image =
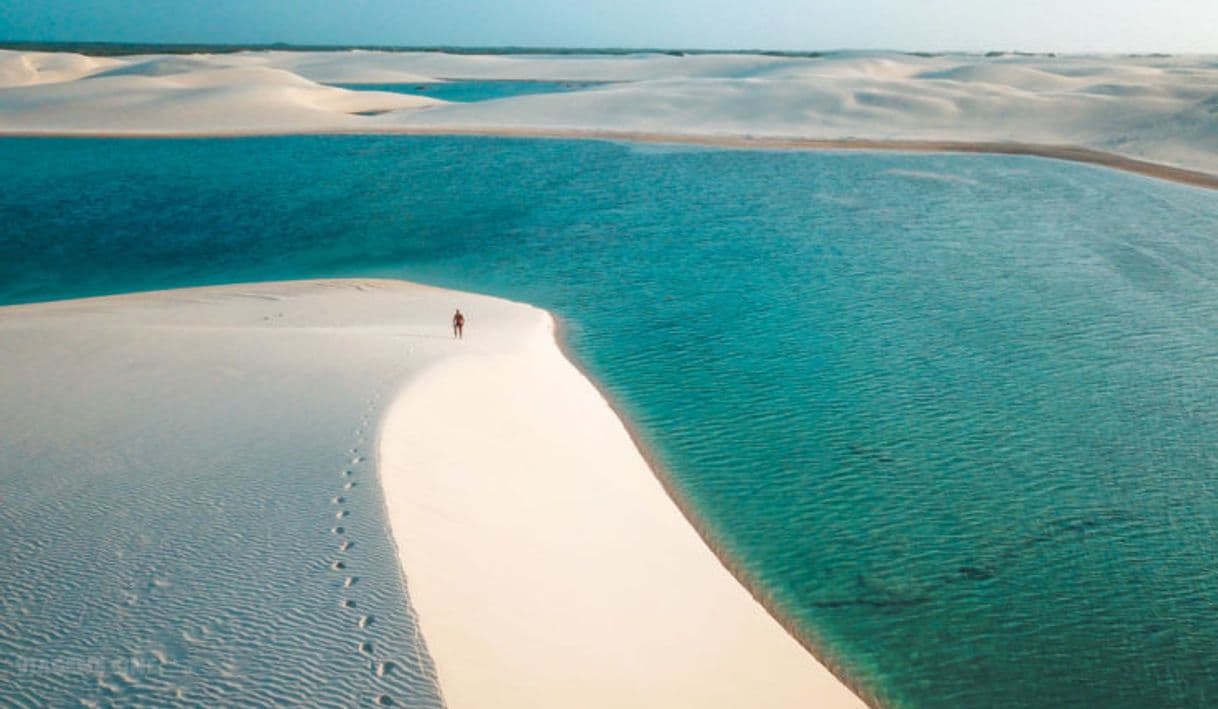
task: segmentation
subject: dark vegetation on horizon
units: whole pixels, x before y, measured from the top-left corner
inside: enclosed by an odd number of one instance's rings
[[[135,43],[96,41],[86,42],[51,41],[0,41],[0,49],[55,52],[73,52],[93,56],[121,56],[151,54],[218,54],[248,51],[338,51],[361,50],[392,52],[430,52],[467,55],[479,54],[612,55],[623,55],[643,53],[665,54],[673,56],[728,54],[753,54],[763,56],[814,58],[852,53],[848,50],[834,51],[801,51],[746,49],[593,48],[508,46],[502,47],[442,46],[346,45],[270,43],[238,44],[176,43]],[[983,55],[992,58],[1009,55],[1054,57],[1055,53],[1043,53],[992,51]],[[908,56],[931,57],[942,56],[946,52],[894,51]],[[1165,57],[1170,55],[1147,55],[1154,57]]]
[[[217,54],[247,51],[338,51],[361,50],[392,52],[432,52],[454,54],[527,54],[572,55],[580,54],[621,55],[641,53],[655,53],[679,56],[690,54],[755,54],[759,55],[814,58],[824,56],[824,52],[813,51],[685,49],[526,47],[515,46],[499,47],[361,45],[323,45],[276,43],[254,44],[156,43],[35,41],[0,41],[0,49],[55,52],[72,52],[95,56],[118,56],[152,54],[189,54],[202,53]]]

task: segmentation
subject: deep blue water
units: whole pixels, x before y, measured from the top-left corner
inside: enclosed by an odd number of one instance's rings
[[[401,277],[524,300],[553,310],[568,322],[571,347],[635,423],[724,548],[827,657],[888,705],[927,707],[1029,706],[1088,707],[1198,706],[1218,702],[1218,534],[1218,194],[1085,166],[1032,158],[707,150],[543,140],[331,136],[221,140],[0,140],[0,303],[208,283],[355,274]]]
[[[475,102],[533,94],[569,92],[602,85],[604,82],[561,81],[557,82],[535,81],[472,80],[456,80],[444,82],[357,84],[335,84],[342,88],[354,90],[381,91],[426,96],[447,101],[460,102]]]

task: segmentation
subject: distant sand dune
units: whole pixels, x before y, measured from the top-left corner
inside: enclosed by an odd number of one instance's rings
[[[572,132],[799,140],[811,142],[868,141],[874,150],[898,145],[1004,145],[1008,153],[1021,143],[1052,147],[1067,158],[1081,149],[1212,175],[1218,174],[1218,64],[1213,57],[1017,56],[940,55],[931,57],[877,52],[840,52],[817,58],[746,55],[454,55],[435,52],[247,52],[220,55],[150,56],[97,59],[79,55],[0,51],[0,134],[153,135],[220,135],[336,132],[365,133],[467,132],[560,135]],[[448,104],[424,97],[340,89],[322,84],[417,83],[445,80],[525,80],[614,82],[574,92],[525,95],[485,102]],[[1121,168],[1120,159],[1088,160]]]
[[[947,80],[965,83],[985,83],[1000,87],[1011,88],[1031,92],[1064,91],[1075,89],[1082,83],[1078,80],[1035,68],[1009,64],[985,63],[987,64],[967,64],[945,69],[924,72],[917,75],[918,80]]]
[[[91,74],[91,77],[108,76],[140,76],[159,77],[201,71],[210,71],[216,68],[215,64],[204,59],[180,56],[164,56],[136,62],[126,63],[115,68]]]
[[[137,62],[101,70],[79,80],[44,83],[0,89],[0,132],[32,132],[56,134],[98,133],[159,135],[240,132],[274,133],[322,131],[353,128],[361,114],[373,114],[437,105],[434,99],[387,92],[356,92],[323,85],[283,69],[257,65],[218,66],[203,60],[171,57]]]
[[[22,53],[7,51],[0,51],[0,88],[12,86],[32,85],[72,81],[110,67],[124,66],[125,61],[117,59],[87,57],[77,54],[34,52]]]

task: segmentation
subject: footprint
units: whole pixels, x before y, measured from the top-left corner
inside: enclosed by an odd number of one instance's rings
[[[342,519],[348,516],[349,512],[346,510],[339,510],[335,515],[335,519]]]
[[[346,552],[354,546],[354,542],[347,540],[349,541],[343,541],[339,546],[339,550],[342,552]]]
[[[364,461],[366,459],[361,456],[356,456],[352,458],[351,463],[352,465],[356,465]]]
[[[356,602],[351,599],[345,599],[341,604],[342,608],[354,609],[356,606]]]
[[[349,469],[347,469],[342,472],[342,476],[344,477],[348,477],[353,475],[353,471]]]
[[[392,698],[387,695],[379,695],[376,700],[377,704],[380,706],[393,706],[394,702]]]
[[[369,656],[373,654],[373,645],[371,641],[364,641],[359,644],[359,652],[365,655],[369,655]]]
[[[350,588],[358,582],[358,577],[351,576],[345,578],[343,584],[345,588]]]
[[[342,570],[346,568],[345,562],[341,561],[336,561],[332,563],[332,569],[337,570]]]
[[[356,482],[352,481],[351,482],[347,482],[344,487],[345,490],[350,490],[354,488],[357,484]]]
[[[331,529],[332,534],[339,535],[345,533],[345,528],[341,526],[336,526]]]
[[[358,627],[362,629],[366,628],[371,625],[374,619],[372,615],[362,615],[358,621]]]
[[[342,504],[346,502],[345,497],[341,496],[336,496],[332,498],[332,504]]]
[[[376,666],[376,675],[379,677],[383,677],[396,670],[396,665],[391,661],[378,662]]]

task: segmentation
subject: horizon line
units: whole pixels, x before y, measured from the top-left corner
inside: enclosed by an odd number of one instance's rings
[[[0,39],[0,49],[46,51],[70,51],[97,56],[125,56],[156,53],[234,53],[244,51],[310,51],[333,52],[360,50],[390,52],[427,52],[457,54],[601,54],[605,55],[650,54],[690,55],[743,54],[797,58],[817,58],[834,55],[857,53],[887,53],[923,57],[954,55],[992,57],[1014,56],[1033,57],[1082,56],[1116,56],[1142,58],[1168,58],[1178,56],[1210,56],[1202,52],[1028,51],[1013,49],[970,50],[956,49],[922,50],[882,48],[791,49],[599,46],[493,45],[456,44],[403,45],[366,43],[222,42],[177,42],[98,40],[16,40]]]

